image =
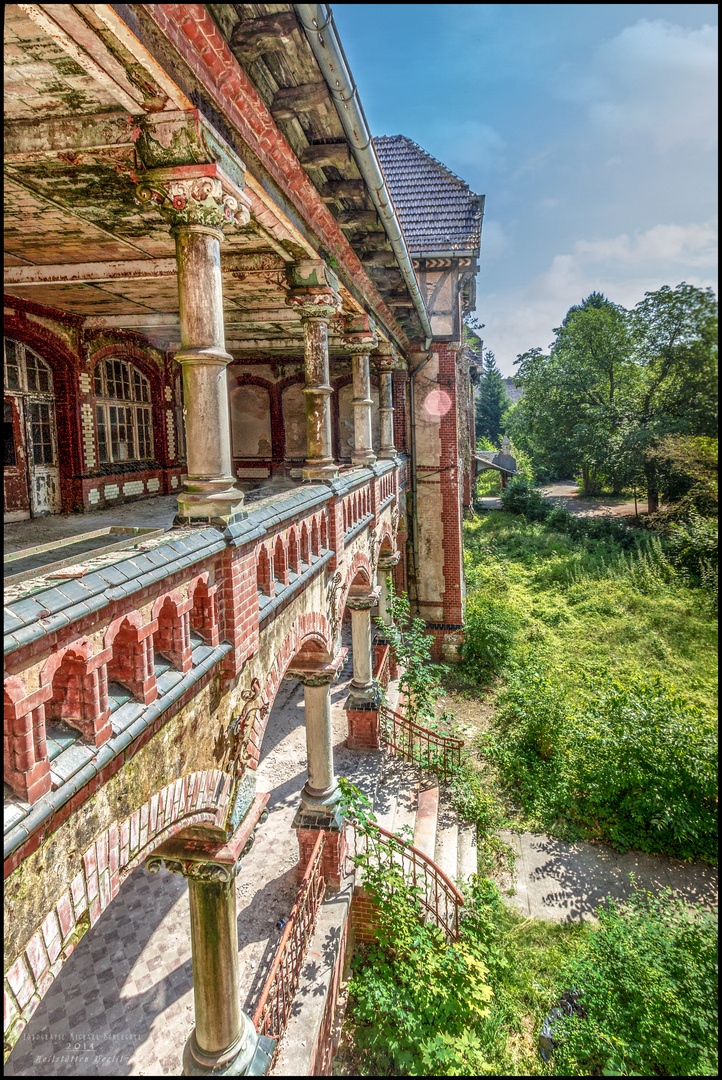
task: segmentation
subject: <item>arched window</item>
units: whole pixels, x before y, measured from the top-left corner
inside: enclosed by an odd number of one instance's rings
[[[101,360],[95,370],[96,415],[99,459],[100,463],[149,460],[153,458],[152,426],[150,382],[138,369],[126,361],[114,358]]]

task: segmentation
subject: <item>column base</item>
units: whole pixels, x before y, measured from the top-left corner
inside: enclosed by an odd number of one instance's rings
[[[335,464],[320,466],[307,465],[302,470],[302,479],[305,481],[309,480],[314,481],[332,481],[338,478],[339,472],[339,467]]]
[[[322,866],[327,891],[334,892],[338,890],[343,877],[347,852],[344,823],[338,812],[308,811],[301,805],[291,826],[297,833],[299,848],[299,862],[297,866],[297,874],[300,881],[306,872],[311,855],[320,831],[325,831],[326,836],[322,858]]]
[[[232,1048],[217,1055],[210,1055],[201,1050],[197,1043],[195,1028],[191,1033],[185,1045],[183,1053],[183,1076],[263,1076],[269,1073],[277,1039],[266,1036],[259,1036],[255,1030],[249,1017],[243,1013],[244,1030],[236,1045],[239,1049]]]
[[[352,466],[370,468],[375,462],[377,457],[375,453],[361,454],[352,454],[351,458]]]
[[[247,513],[244,509],[244,493],[237,489],[232,488],[225,491],[208,493],[181,493],[178,497],[178,512],[173,521],[174,527],[192,525],[212,525],[224,528],[235,521],[247,518]]]
[[[395,448],[391,448],[387,449],[381,448],[378,454],[378,458],[384,460],[392,460],[396,458],[397,452]]]

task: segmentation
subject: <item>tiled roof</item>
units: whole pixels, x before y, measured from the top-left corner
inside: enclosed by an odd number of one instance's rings
[[[411,255],[445,251],[478,251],[480,244],[482,198],[470,190],[467,184],[411,140],[403,135],[377,137],[373,140]]]

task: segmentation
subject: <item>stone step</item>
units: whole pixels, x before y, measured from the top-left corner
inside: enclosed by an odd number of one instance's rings
[[[400,763],[389,756],[384,764],[383,774],[377,789],[374,804],[374,811],[376,815],[377,824],[388,831],[392,831],[395,816],[402,771]]]
[[[403,767],[400,771],[399,784],[393,823],[390,831],[406,837],[409,833],[404,831],[407,826],[413,834],[414,830],[418,803],[418,795],[419,783],[412,771]]]
[[[438,813],[439,809],[439,793],[438,784],[432,781],[424,780],[419,786],[418,792],[416,816],[414,824],[414,845],[429,858],[433,860],[435,855]]]
[[[468,822],[459,822],[458,835],[457,876],[458,880],[467,879],[470,875],[478,872],[478,860],[476,826]]]
[[[446,799],[441,799],[439,806],[436,834],[435,850],[433,857],[435,862],[451,881],[455,882],[458,870],[458,837],[459,825],[458,816],[456,812]]]

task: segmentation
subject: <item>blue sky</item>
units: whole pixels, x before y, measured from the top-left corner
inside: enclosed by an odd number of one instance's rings
[[[373,135],[406,134],[487,198],[476,299],[485,344],[493,350],[504,376],[513,374],[516,355],[534,346],[548,347],[568,308],[595,289],[630,308],[649,290],[683,281],[717,287],[717,5],[387,5],[333,4],[334,17]]]

